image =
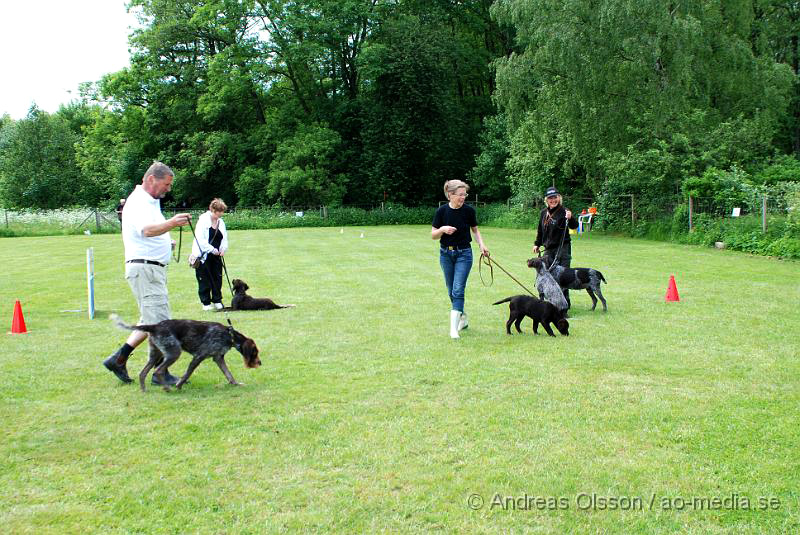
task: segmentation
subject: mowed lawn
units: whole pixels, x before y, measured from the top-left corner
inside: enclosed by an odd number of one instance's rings
[[[591,312],[588,294],[573,291],[569,337],[534,336],[528,319],[522,335],[506,336],[507,305],[492,306],[492,302],[524,291],[496,269],[493,287],[482,286],[475,263],[466,294],[471,325],[459,341],[448,338],[449,302],[428,226],[233,231],[227,262],[231,278],[246,279],[254,295],[298,305],[293,309],[229,314],[235,328],[257,340],[264,366],[247,370],[235,349],[227,357],[232,373],[246,386],[231,388],[213,362],[204,362],[181,392],[121,384],[100,364],[127,336],[107,318],[114,311],[130,323],[139,317],[123,275],[121,236],[109,235],[1,239],[6,260],[0,284],[0,420],[0,524],[5,533],[431,533],[535,532],[540,533],[787,533],[800,531],[800,360],[800,264],[731,252],[598,235],[582,235],[573,242],[573,265],[595,267],[605,274],[609,313]],[[481,228],[486,242],[499,262],[532,289],[535,274],[525,266],[533,241],[533,231]],[[185,234],[183,259],[168,269],[173,317],[226,321],[222,313],[201,312]],[[85,258],[87,247],[94,247],[97,318],[87,319]],[[29,333],[10,335],[14,299],[20,299]],[[682,301],[665,304],[664,295],[673,273]],[[133,376],[143,367],[147,353],[142,345],[128,363]],[[190,360],[185,353],[173,369],[181,373]]]

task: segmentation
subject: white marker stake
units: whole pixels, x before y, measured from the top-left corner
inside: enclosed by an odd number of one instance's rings
[[[86,254],[87,270],[88,310],[89,318],[93,319],[95,314],[94,297],[94,278],[93,255],[93,248],[88,248]]]

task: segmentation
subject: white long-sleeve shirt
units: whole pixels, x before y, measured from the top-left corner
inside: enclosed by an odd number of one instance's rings
[[[209,242],[209,230],[211,227],[211,212],[206,210],[198,219],[195,229],[196,239],[192,243],[192,255],[196,257],[201,257],[203,262],[205,261],[205,254],[209,253],[213,250],[213,246]],[[222,218],[218,219],[218,232],[222,235],[222,240],[219,249],[220,254],[228,250],[228,238],[225,224]]]

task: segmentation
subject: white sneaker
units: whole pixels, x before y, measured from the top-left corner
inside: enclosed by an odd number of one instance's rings
[[[218,303],[213,303],[214,308],[218,309],[219,310],[223,308],[223,307],[222,303],[216,302]]]
[[[207,305],[203,305],[202,308],[205,311],[210,311],[214,309],[214,305],[213,304],[209,304]]]

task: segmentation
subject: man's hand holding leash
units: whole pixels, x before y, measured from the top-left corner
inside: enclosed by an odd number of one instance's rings
[[[177,214],[168,220],[173,228],[178,226],[182,226],[186,225],[190,222],[191,218],[191,213],[180,213],[182,214]]]

